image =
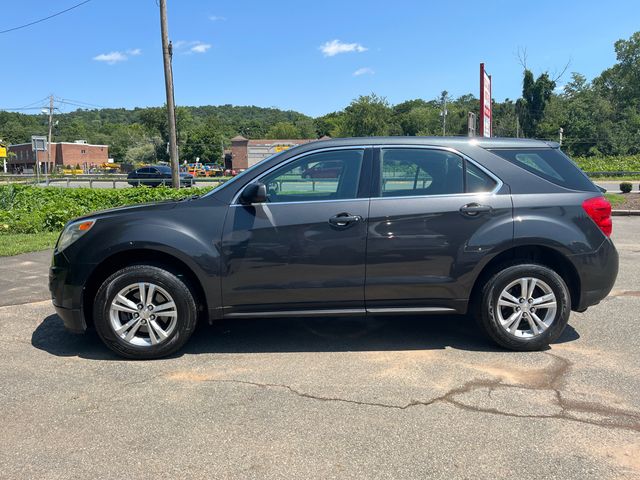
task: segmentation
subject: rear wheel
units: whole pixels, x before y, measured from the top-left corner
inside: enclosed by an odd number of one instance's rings
[[[494,274],[487,282],[481,292],[481,309],[478,320],[486,332],[494,341],[505,348],[521,351],[539,350],[546,347],[561,335],[569,319],[571,302],[569,291],[561,276],[546,266],[524,263],[510,266]]]
[[[94,321],[97,333],[106,345],[115,352],[127,358],[146,359],[163,357],[175,352],[187,341],[195,328],[197,317],[197,308],[195,300],[187,285],[171,272],[158,267],[147,265],[136,265],[119,270],[105,280],[96,295],[94,306]]]

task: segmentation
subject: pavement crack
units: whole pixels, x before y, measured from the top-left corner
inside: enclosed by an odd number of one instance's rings
[[[230,383],[246,385],[267,389],[277,388],[286,390],[295,395],[303,398],[327,402],[339,402],[359,405],[403,410],[413,405],[413,403],[406,405],[389,404],[378,402],[369,402],[343,398],[339,397],[335,397],[323,396],[300,391],[286,384],[281,384],[263,383],[234,379],[206,379],[205,382],[218,383]]]
[[[640,431],[640,413],[615,408],[593,402],[583,402],[567,399],[562,394],[565,378],[573,365],[569,360],[555,354],[543,352],[552,359],[551,365],[543,371],[543,376],[532,384],[518,383],[505,383],[501,378],[485,379],[474,379],[429,400],[412,400],[405,404],[398,404],[357,400],[334,396],[326,396],[304,392],[286,384],[264,383],[246,380],[213,378],[199,375],[186,376],[178,372],[164,377],[172,380],[245,385],[265,389],[280,389],[302,398],[325,402],[337,402],[362,406],[402,410],[420,406],[427,407],[437,403],[448,404],[466,411],[516,418],[553,419],[568,421],[608,428]],[[546,414],[528,414],[505,411],[488,405],[471,405],[463,401],[460,397],[483,389],[487,389],[487,398],[492,401],[494,393],[500,389],[514,389],[552,392],[559,412]],[[591,419],[584,416],[591,415]]]

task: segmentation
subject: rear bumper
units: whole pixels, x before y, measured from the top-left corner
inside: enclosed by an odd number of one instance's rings
[[[619,265],[619,258],[618,253],[610,239],[606,239],[600,247],[594,253],[575,255],[570,258],[576,269],[580,278],[580,295],[577,304],[574,304],[574,310],[582,311],[589,307],[597,304],[609,294],[613,287],[617,277]]]

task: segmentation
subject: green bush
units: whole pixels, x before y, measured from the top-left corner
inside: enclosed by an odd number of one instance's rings
[[[628,172],[633,171],[637,172],[640,171],[640,155],[633,155],[631,156],[619,156],[597,157],[574,157],[573,160],[577,163],[580,168],[586,172],[607,171],[616,171],[614,172],[624,171]]]
[[[630,193],[632,190],[632,184],[629,182],[622,182],[619,187],[622,193]]]
[[[97,211],[122,206],[171,199],[179,199],[208,192],[213,187],[196,187],[178,190],[165,187],[150,188],[146,187],[118,189],[106,189],[39,187],[20,185],[0,186],[0,233],[28,233],[55,232],[61,230],[68,220]]]

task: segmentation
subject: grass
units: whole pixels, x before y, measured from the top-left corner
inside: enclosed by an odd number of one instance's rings
[[[0,257],[9,256],[53,248],[59,235],[59,232],[43,232],[45,233],[29,234],[22,233],[12,234],[0,234]]]
[[[605,193],[605,196],[607,199],[611,204],[613,208],[615,208],[625,202],[626,198],[624,195],[615,193]]]

